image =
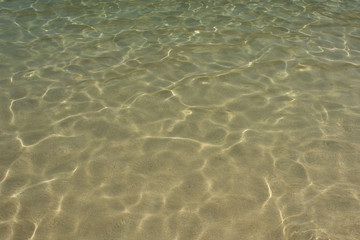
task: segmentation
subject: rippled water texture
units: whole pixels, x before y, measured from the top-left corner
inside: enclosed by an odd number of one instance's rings
[[[197,1],[171,0],[161,1],[123,0],[103,1],[57,0],[20,1],[0,0],[0,239],[56,239],[198,240],[360,240],[360,0],[291,0],[238,1],[210,0]]]

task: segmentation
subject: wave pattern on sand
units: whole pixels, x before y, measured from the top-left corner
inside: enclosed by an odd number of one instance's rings
[[[360,239],[360,67],[360,4],[357,0],[337,1],[295,0],[291,1],[209,1],[77,1],[73,0],[51,1],[13,1],[1,0],[0,5],[0,181],[0,239],[76,239],[231,240],[248,239],[351,240]]]

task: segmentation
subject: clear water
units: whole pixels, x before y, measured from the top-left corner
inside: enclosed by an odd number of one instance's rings
[[[0,239],[41,239],[214,240],[286,240],[360,240],[360,0],[264,0],[226,1],[222,0],[182,1],[107,0],[103,1],[57,0],[20,1],[0,0]]]

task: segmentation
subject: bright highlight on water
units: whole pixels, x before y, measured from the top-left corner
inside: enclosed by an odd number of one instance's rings
[[[6,240],[30,239],[123,240],[360,240],[360,0],[263,0],[228,1],[222,0],[187,1],[183,0],[152,1],[132,0],[93,1],[89,0],[22,0],[16,1],[0,0],[0,238]]]

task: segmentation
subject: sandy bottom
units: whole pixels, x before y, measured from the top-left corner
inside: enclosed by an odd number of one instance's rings
[[[3,60],[0,65],[0,238],[6,240],[80,239],[181,240],[360,240],[360,77],[359,2],[354,0],[325,2],[305,0],[299,1],[243,1],[239,5],[223,1],[123,1],[64,1],[0,1],[0,55]]]

